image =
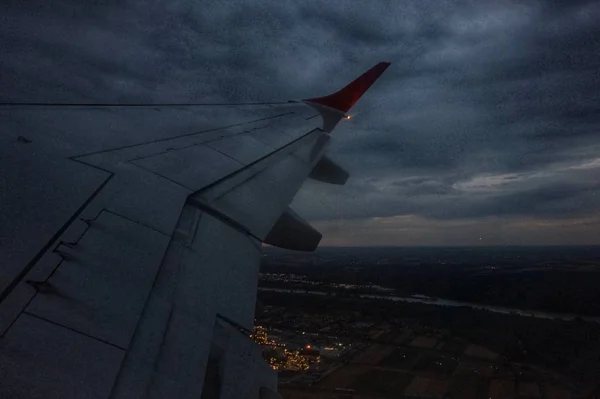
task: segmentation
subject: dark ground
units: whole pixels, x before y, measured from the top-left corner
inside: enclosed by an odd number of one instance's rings
[[[570,322],[547,320],[511,315],[505,315],[465,308],[449,308],[430,305],[350,298],[328,297],[267,292],[259,292],[259,299],[263,305],[272,305],[301,311],[310,314],[319,314],[324,312],[332,315],[351,312],[356,320],[393,323],[397,320],[413,320],[429,327],[449,331],[453,335],[487,347],[505,356],[511,361],[550,369],[581,382],[597,382],[600,378],[600,324],[585,322]],[[369,340],[369,338],[361,335],[352,336],[350,332],[349,336],[357,341]],[[382,337],[376,341],[384,343],[386,338]],[[283,324],[269,327],[287,327]]]
[[[304,254],[271,250],[263,261],[262,272],[275,273],[292,273],[325,285],[332,282],[362,285],[374,284],[396,289],[395,295],[407,295],[419,294],[443,298],[526,309],[600,316],[600,247],[585,247],[513,248],[435,248],[325,249],[313,254]],[[460,307],[456,308],[335,296],[294,295],[260,291],[259,298],[262,303],[310,312],[335,314],[341,312],[352,312],[356,317],[380,322],[401,319],[413,319],[434,328],[440,328],[501,353],[512,361],[551,369],[580,381],[600,381],[600,324],[592,322],[543,320],[530,317],[500,314]],[[267,285],[285,287],[284,283],[269,282]]]

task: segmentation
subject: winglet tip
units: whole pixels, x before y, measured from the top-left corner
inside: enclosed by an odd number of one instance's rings
[[[360,98],[380,76],[391,64],[390,62],[379,62],[374,66],[337,92],[327,96],[304,100],[307,101],[323,105],[346,113]]]

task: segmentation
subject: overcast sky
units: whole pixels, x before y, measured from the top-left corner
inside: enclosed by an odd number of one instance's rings
[[[411,245],[600,244],[600,1],[374,1],[341,0],[263,1],[97,1],[94,7],[83,1],[5,1],[0,4],[0,101],[147,102],[217,102],[274,101],[312,97],[335,91],[377,62],[388,61],[393,64],[351,112],[356,116],[335,131],[330,155],[352,174],[345,188],[308,181],[292,206],[324,233],[324,245]]]

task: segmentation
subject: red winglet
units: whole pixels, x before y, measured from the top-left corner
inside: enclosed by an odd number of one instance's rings
[[[369,88],[390,65],[390,62],[380,62],[350,83],[342,89],[337,92],[327,96],[303,100],[323,105],[336,109],[345,113],[352,107]]]

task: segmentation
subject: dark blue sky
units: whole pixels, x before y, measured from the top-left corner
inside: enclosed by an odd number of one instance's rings
[[[54,101],[231,102],[299,99],[333,92],[378,61],[392,61],[392,66],[353,111],[356,117],[335,131],[331,155],[351,172],[351,179],[343,189],[309,181],[299,194],[293,206],[325,233],[324,244],[347,245],[600,244],[600,140],[600,3],[596,1],[293,1],[99,1],[93,6],[72,0],[19,2],[10,0],[0,4],[0,100],[5,101]]]

